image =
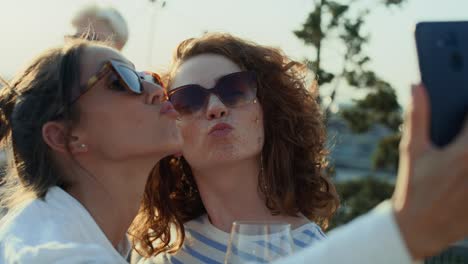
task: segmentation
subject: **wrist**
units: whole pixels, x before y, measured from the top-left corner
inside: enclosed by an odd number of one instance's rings
[[[393,207],[394,217],[399,229],[403,240],[410,254],[414,260],[420,260],[432,255],[437,252],[437,237],[432,233],[430,229],[425,228],[427,222],[422,219],[419,221],[416,215],[409,210],[404,207]]]

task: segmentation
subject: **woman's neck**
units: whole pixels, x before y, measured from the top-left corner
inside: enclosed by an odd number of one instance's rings
[[[150,166],[147,162],[133,162],[133,164],[126,162],[112,163],[100,161],[100,162],[81,163],[86,170],[80,168],[78,174],[73,178],[78,180],[74,182],[68,192],[80,202],[88,211],[111,243],[115,248],[124,238],[127,231],[138,212],[143,195],[146,182],[150,171],[155,162]]]
[[[266,206],[264,197],[258,189],[258,176],[260,172],[259,161],[253,160],[249,160],[226,166],[196,171],[193,172],[196,179],[201,198],[206,209],[211,223],[217,228],[225,232],[230,232],[233,221],[279,221],[291,223],[295,227],[299,226],[305,223],[306,219],[302,217],[295,217],[280,215],[272,215],[270,211]]]

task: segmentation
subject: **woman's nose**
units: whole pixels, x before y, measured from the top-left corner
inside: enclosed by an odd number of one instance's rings
[[[142,81],[143,88],[143,92],[145,96],[145,102],[148,104],[157,104],[161,102],[166,100],[166,96],[164,88],[157,84],[150,82],[148,82],[144,81],[143,83]]]
[[[209,120],[221,118],[227,115],[228,113],[228,108],[221,101],[218,97],[212,94],[208,100],[209,100],[206,108],[206,118]]]

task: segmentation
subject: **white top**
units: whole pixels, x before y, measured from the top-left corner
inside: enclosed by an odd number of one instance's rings
[[[320,239],[324,237],[320,229],[313,223],[307,225],[293,231],[296,249],[298,248],[297,239],[304,242],[311,246],[295,253],[291,256],[275,262],[275,264],[296,264],[305,263],[338,264],[348,263],[353,264],[399,264],[422,263],[413,261],[402,238],[398,227],[395,221],[391,203],[387,201],[379,205],[376,209],[344,226],[333,230],[328,235],[327,239]],[[183,248],[174,255],[163,254],[151,259],[143,259],[138,263],[172,263],[176,264],[199,263],[223,263],[228,239],[228,235],[212,226],[205,215],[204,217],[190,222],[186,225],[189,241],[184,242]],[[310,233],[309,240],[304,241]],[[254,261],[251,263],[259,263]]]
[[[413,261],[402,238],[398,227],[395,221],[391,203],[386,201],[369,213],[361,217],[342,227],[335,229],[329,233],[326,241],[317,243],[313,246],[285,259],[273,263],[276,264],[298,264],[305,263],[338,264],[347,263],[372,264],[376,263],[383,264],[398,264],[423,263],[418,261]]]
[[[224,263],[229,238],[229,234],[213,226],[209,220],[207,214],[188,222],[184,225],[186,233],[186,237],[182,247],[176,254],[161,254],[153,258],[140,260],[140,263],[166,263],[164,264],[172,263],[176,264],[183,263],[188,263],[192,264],[202,263],[215,264]],[[312,222],[306,224],[297,228],[292,231],[292,236],[294,251],[299,251],[326,237],[319,226]],[[273,238],[267,245],[260,240],[252,241],[253,246],[262,247],[271,247],[275,253],[275,248],[278,249],[275,245],[270,245],[276,243]],[[245,258],[262,262],[262,257],[251,253],[241,252]],[[281,241],[282,237],[278,238],[277,242]]]
[[[125,259],[128,255],[131,248],[126,237],[119,246],[119,251],[115,249],[89,213],[77,200],[59,187],[51,187],[47,193],[45,199],[33,199],[10,211],[0,221],[0,263],[35,263],[39,264],[46,263],[71,263],[127,263]]]

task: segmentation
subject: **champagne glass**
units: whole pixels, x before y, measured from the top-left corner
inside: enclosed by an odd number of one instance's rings
[[[229,264],[258,263],[269,263],[278,259],[292,254],[293,250],[293,244],[291,232],[291,225],[286,223],[276,222],[264,222],[242,221],[235,221],[232,226],[230,237],[224,263]]]

